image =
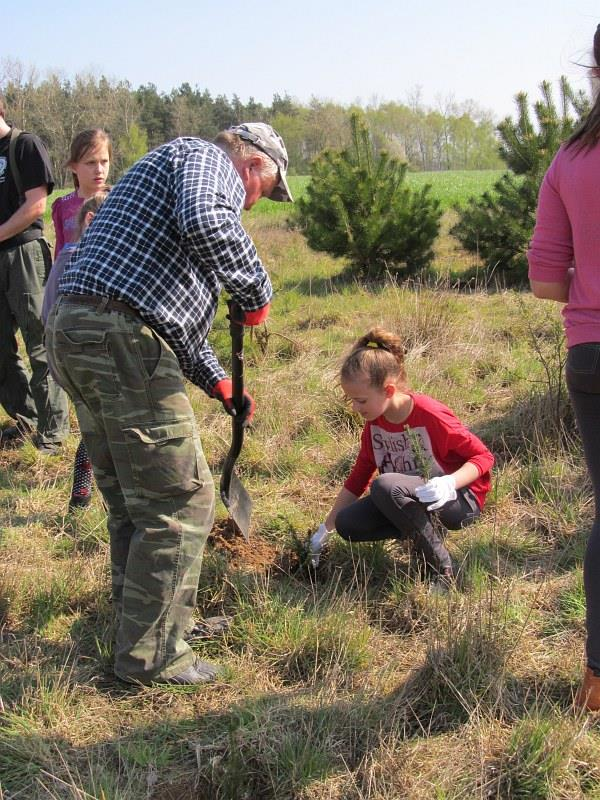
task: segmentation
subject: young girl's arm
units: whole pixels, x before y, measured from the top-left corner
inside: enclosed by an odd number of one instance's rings
[[[455,481],[455,488],[458,489],[468,486],[479,477],[480,473],[478,468],[472,462],[468,461],[466,463],[451,475]]]
[[[335,527],[335,519],[340,511],[357,500],[357,496],[343,486],[336,499],[332,508],[324,521],[310,539],[309,549],[311,558],[311,563],[314,568],[318,566],[322,550],[329,538]]]
[[[494,460],[493,455],[483,443],[459,421],[450,409],[428,398],[427,402],[430,406],[428,415],[425,421],[437,457],[441,464],[446,463],[447,474],[433,478],[415,490],[418,500],[427,506],[427,511],[437,511],[450,501],[455,500],[457,491],[470,485],[492,468]],[[461,465],[456,469],[457,464]]]
[[[457,496],[457,490],[469,485],[480,475],[478,467],[471,462],[467,462],[453,473],[432,478],[423,485],[416,488],[415,493],[418,500],[427,505],[427,511],[439,510],[449,501],[455,500]]]
[[[357,459],[351,472],[337,496],[331,509],[325,519],[310,539],[310,551],[312,555],[312,563],[315,568],[318,564],[320,552],[331,534],[335,529],[335,521],[339,512],[356,501],[362,494],[370,478],[375,470],[375,465],[368,447],[369,439],[367,425],[361,434],[361,447]],[[353,491],[346,486],[352,486]]]

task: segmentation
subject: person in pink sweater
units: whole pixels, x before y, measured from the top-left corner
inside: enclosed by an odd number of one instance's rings
[[[105,188],[112,158],[112,146],[108,134],[99,127],[82,131],[75,136],[71,143],[69,160],[67,164],[72,173],[75,189],[74,191],[55,200],[52,206],[52,216],[56,237],[54,258],[56,259],[65,245],[76,242],[78,234],[78,214],[84,202]]]
[[[404,351],[400,337],[376,327],[359,339],[341,366],[341,385],[355,412],[365,420],[358,457],[324,522],[311,539],[310,549],[314,566],[325,540],[334,529],[347,541],[369,541],[387,539],[409,539],[418,558],[441,585],[448,586],[454,577],[451,557],[432,518],[435,513],[445,529],[459,529],[473,523],[479,516],[491,486],[490,471],[495,460],[487,447],[461,423],[450,409],[427,395],[417,393],[409,388],[404,366]],[[380,474],[371,484],[369,494],[362,496],[375,472]]]
[[[587,465],[593,486],[595,501],[595,516],[584,559],[584,581],[586,600],[586,668],[583,682],[575,698],[576,704],[589,710],[600,710],[600,191],[600,94],[597,93],[592,110],[582,124],[559,150],[545,176],[540,190],[535,228],[528,252],[530,285],[535,296],[564,304],[562,311],[568,349],[566,369],[566,380],[582,440]],[[600,24],[594,35],[592,79],[600,80]]]

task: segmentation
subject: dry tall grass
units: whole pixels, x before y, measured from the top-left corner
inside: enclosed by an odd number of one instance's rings
[[[202,645],[201,653],[228,666],[221,684],[198,689],[127,689],[112,678],[107,536],[100,499],[76,518],[65,516],[76,436],[58,459],[40,457],[32,447],[0,455],[0,682],[0,798],[54,798],[120,800],[357,800],[600,797],[600,733],[596,720],[573,713],[572,696],[581,671],[584,609],[580,569],[591,506],[581,455],[561,383],[562,350],[558,310],[515,292],[456,291],[447,268],[462,258],[450,240],[440,244],[439,279],[423,285],[365,287],[345,280],[341,264],[310,252],[280,218],[248,221],[278,291],[268,325],[247,337],[247,382],[257,401],[256,425],[248,436],[238,469],[255,502],[251,546],[229,535],[222,506],[205,560],[198,597],[198,614],[228,613],[235,619],[228,637]],[[339,360],[355,338],[376,323],[400,331],[406,343],[408,372],[414,387],[444,401],[491,445],[498,458],[492,495],[480,524],[449,536],[449,546],[459,566],[458,588],[446,597],[436,596],[418,577],[405,547],[387,543],[351,547],[335,539],[316,575],[302,566],[303,542],[321,520],[356,453],[360,425],[343,402],[336,379]],[[217,474],[228,446],[230,423],[215,402],[190,389],[209,463]],[[229,350],[227,325],[222,313],[211,340],[226,364]]]

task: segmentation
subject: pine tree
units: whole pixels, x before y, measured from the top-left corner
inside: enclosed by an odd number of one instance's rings
[[[527,275],[526,248],[533,232],[539,188],[544,175],[560,145],[573,131],[578,123],[589,111],[589,101],[583,92],[574,93],[564,75],[560,80],[560,108],[555,107],[550,82],[543,82],[540,87],[542,98],[534,104],[535,125],[532,121],[527,96],[523,91],[516,96],[517,114],[516,121],[508,117],[497,126],[500,139],[499,153],[509,169],[495,184],[492,192],[486,192],[481,198],[471,198],[465,208],[456,207],[461,217],[451,231],[468,251],[477,253],[483,258],[490,273],[502,273],[509,284],[524,281]]]
[[[305,197],[298,201],[298,223],[312,249],[328,252],[335,257],[348,257],[354,272],[365,277],[380,277],[396,270],[410,275],[425,266],[432,258],[432,246],[438,232],[441,213],[438,201],[430,196],[430,185],[414,191],[404,185],[407,166],[384,151],[376,155],[367,126],[357,112],[351,115],[352,147],[345,150],[324,150],[312,164],[310,183]]]

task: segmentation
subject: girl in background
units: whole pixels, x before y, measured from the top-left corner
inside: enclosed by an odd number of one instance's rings
[[[66,166],[72,171],[75,190],[69,194],[56,199],[52,206],[52,217],[56,236],[55,259],[58,257],[65,244],[77,242],[77,218],[83,202],[104,188],[107,181],[112,155],[112,146],[108,134],[99,127],[82,131],[75,136],[71,143],[69,160]]]
[[[76,247],[76,243],[84,233],[107,196],[108,190],[96,193],[82,203],[77,216],[75,234],[75,241],[67,243],[62,249],[50,272],[45,288],[42,310],[42,321],[45,326],[51,310],[57,299],[58,283]],[[73,482],[69,506],[69,511],[87,506],[91,503],[92,485],[92,468],[88,453],[83,440],[81,440],[76,453],[73,471]],[[49,367],[56,380],[54,371],[49,357]]]
[[[413,392],[407,384],[402,343],[398,336],[376,327],[358,340],[342,365],[341,385],[352,406],[365,420],[358,457],[324,522],[312,537],[310,547],[313,563],[318,562],[320,549],[334,528],[347,541],[369,541],[387,539],[409,539],[416,553],[441,585],[448,586],[454,578],[451,557],[433,523],[432,514],[436,514],[446,529],[461,529],[478,519],[491,485],[490,471],[494,461],[492,454],[478,438],[466,428],[446,406],[426,395]],[[361,497],[376,470],[380,474],[371,485],[369,494]]]
[[[534,296],[566,304],[562,310],[567,342],[566,381],[581,437],[595,500],[595,515],[584,558],[583,571],[586,602],[586,668],[583,682],[575,698],[576,705],[592,711],[600,710],[600,249],[599,245],[600,225],[600,97],[598,86],[600,79],[600,24],[596,30],[593,42],[594,65],[591,69],[595,101],[592,110],[582,124],[559,150],[545,176],[540,190],[535,229],[528,254],[530,283]]]

